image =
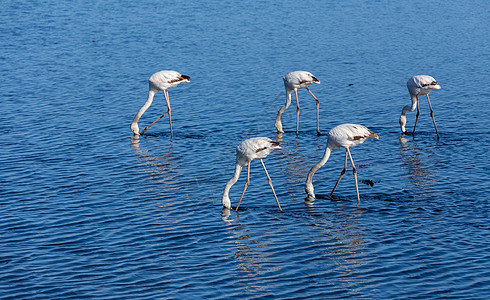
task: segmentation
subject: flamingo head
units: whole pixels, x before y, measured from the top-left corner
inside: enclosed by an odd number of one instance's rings
[[[401,128],[402,133],[405,133],[406,131],[405,127],[406,123],[406,117],[405,115],[401,115],[399,119],[399,123]]]
[[[231,207],[231,202],[229,196],[226,194],[224,194],[222,198],[222,204],[224,208],[230,209]]]
[[[137,123],[132,123],[131,126],[131,130],[134,134],[135,136],[139,135],[139,127]]]
[[[314,188],[312,183],[311,182],[307,182],[305,186],[305,191],[308,195],[308,199],[312,200],[315,199]]]

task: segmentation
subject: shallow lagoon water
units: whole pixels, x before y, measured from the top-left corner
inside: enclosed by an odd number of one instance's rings
[[[91,3],[26,2],[8,1],[2,4],[0,29],[4,38],[1,46],[2,150],[0,154],[1,252],[0,293],[3,299],[40,298],[347,298],[488,298],[490,268],[488,159],[489,139],[488,15],[485,2],[395,3],[390,2],[322,4],[314,2],[250,3],[178,2],[141,4],[110,1]],[[251,181],[238,212],[222,213],[221,191],[233,173],[236,147],[245,138],[260,136],[275,138],[274,118],[285,100],[282,76],[293,70],[310,70],[322,83],[310,87],[321,102],[320,128],[324,133],[340,123],[361,123],[381,136],[352,149],[360,180],[371,181],[373,186],[360,182],[361,206],[357,209],[353,175],[346,173],[332,199],[327,197],[342,168],[344,151],[334,151],[328,163],[314,175],[315,190],[320,196],[315,202],[305,202],[304,183],[308,170],[322,157],[327,137],[315,135],[315,102],[304,89],[299,92],[301,108],[300,135],[296,138],[294,104],[283,115],[282,147],[264,159],[284,212],[279,212],[260,163],[252,162]],[[167,119],[159,121],[140,139],[133,139],[128,125],[147,97],[147,77],[162,69],[172,69],[191,76],[191,82],[170,90],[174,136],[171,141]],[[443,88],[430,94],[441,138],[437,141],[425,98],[421,98],[421,113],[415,137],[399,135],[398,118],[403,106],[411,102],[404,83],[415,74],[433,75]],[[140,121],[141,129],[167,109],[161,92]],[[229,194],[233,205],[237,204],[246,176],[245,172]],[[408,113],[408,128],[412,128],[416,113]]]

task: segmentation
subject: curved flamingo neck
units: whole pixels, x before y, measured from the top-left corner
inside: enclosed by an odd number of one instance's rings
[[[290,106],[291,102],[291,95],[294,90],[288,89],[286,86],[286,104],[282,107],[280,109],[277,114],[275,125],[276,129],[280,132],[284,132],[282,130],[282,126],[281,117],[284,111]]]
[[[145,103],[140,109],[135,116],[132,122],[132,126],[134,124],[137,124],[140,118],[151,105],[154,98],[154,95],[159,91],[153,90],[155,89],[150,89],[148,93],[148,97]]]
[[[316,164],[312,167],[307,176],[306,184],[305,185],[305,190],[309,197],[315,198],[314,189],[312,182],[312,178],[315,172],[325,164],[328,160],[332,150],[329,145],[327,141],[327,146],[323,156],[321,160]]]
[[[416,95],[411,94],[411,98],[412,104],[410,105],[404,106],[402,112],[402,116],[405,116],[407,111],[414,111],[416,109],[417,105],[418,96]]]
[[[312,167],[307,176],[307,180],[306,182],[311,184],[314,173],[325,164],[328,160],[332,150],[331,149],[328,145],[321,160],[316,164]]]
[[[233,177],[229,180],[225,187],[224,192],[222,198],[222,202],[223,206],[227,208],[231,208],[231,202],[229,198],[229,191],[234,184],[236,183],[239,178],[242,168],[241,164],[236,163],[235,170]]]

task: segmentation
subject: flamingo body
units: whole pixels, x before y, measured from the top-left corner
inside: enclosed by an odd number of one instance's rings
[[[306,88],[314,98],[317,103],[317,131],[320,135],[318,120],[319,116],[319,101],[308,88],[308,86],[314,83],[320,84],[320,82],[312,73],[305,71],[294,71],[289,73],[283,77],[284,84],[286,91],[286,104],[279,110],[276,118],[275,127],[279,133],[284,133],[282,126],[281,117],[284,111],[290,106],[291,102],[291,96],[292,92],[296,92],[295,93],[297,104],[297,126],[296,130],[298,135],[299,125],[299,102],[297,92],[298,89]]]
[[[428,94],[435,89],[440,89],[441,87],[433,77],[426,75],[417,75],[410,78],[407,82],[407,87],[409,91],[411,98],[411,105],[404,106],[400,117],[399,122],[401,129],[402,133],[406,133],[405,124],[406,126],[406,111],[413,111],[417,109],[416,119],[413,132],[415,132],[415,129],[419,114],[419,96],[426,95],[429,105],[433,121],[436,131],[438,138],[439,136],[433,113]]]
[[[332,150],[333,151],[342,148],[346,148],[346,155],[344,164],[344,168],[338,180],[331,193],[332,195],[340,180],[345,173],[347,162],[347,155],[350,158],[356,183],[356,189],[358,201],[358,206],[360,201],[358,189],[356,169],[349,150],[350,148],[363,143],[369,138],[373,138],[380,139],[377,135],[364,126],[356,124],[344,124],[334,127],[328,134],[327,145],[322,160],[312,167],[307,176],[305,187],[305,191],[308,195],[309,199],[315,199],[314,188],[312,182],[312,178],[315,172],[327,162]]]
[[[361,144],[371,137],[374,138],[380,138],[366,127],[362,125],[354,124],[342,124],[335,127],[330,131],[328,135],[327,146],[334,150],[342,148],[350,148]]]
[[[165,70],[161,71],[155,73],[150,76],[149,81],[150,88],[152,88],[158,91],[168,90],[168,89],[176,86],[182,83],[186,82],[190,82],[190,76],[183,75],[178,72],[170,70]]]
[[[266,137],[256,137],[245,140],[238,145],[236,150],[237,158],[237,163],[243,167],[248,165],[252,160],[261,159],[266,157],[275,149],[280,148],[279,143],[275,142],[270,139]]]
[[[242,198],[249,183],[250,168],[250,164],[252,160],[260,159],[264,168],[273,192],[280,210],[281,208],[274,190],[269,176],[262,159],[266,157],[275,149],[280,148],[279,143],[272,140],[266,137],[254,137],[241,142],[236,149],[236,162],[234,176],[227,182],[222,198],[222,203],[225,208],[231,208],[231,202],[229,196],[229,191],[239,178],[242,168],[248,165],[248,172],[247,181],[238,204],[239,205]]]
[[[305,88],[314,83],[318,83],[319,85],[320,81],[311,73],[306,71],[294,71],[287,74],[283,77],[284,85],[286,89],[287,90],[291,92],[295,90],[296,89],[300,89]]]
[[[133,120],[131,124],[131,129],[135,136],[139,135],[143,133],[158,120],[167,114],[169,115],[169,119],[171,134],[173,136],[171,120],[171,109],[168,94],[168,89],[176,86],[182,83],[190,82],[190,77],[186,75],[183,75],[178,72],[169,70],[165,70],[153,74],[149,79],[149,91],[147,100],[137,113]],[[155,94],[159,92],[159,91],[163,91],[167,104],[167,112],[151,124],[144,129],[140,134],[139,130],[138,121],[144,113],[151,105]]]
[[[440,86],[434,78],[428,75],[417,75],[410,78],[407,82],[407,87],[411,95],[417,95],[415,96],[425,95],[429,94],[433,89],[438,89],[442,88]]]

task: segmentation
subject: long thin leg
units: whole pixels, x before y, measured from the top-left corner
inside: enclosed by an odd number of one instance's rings
[[[420,112],[419,111],[419,99],[417,96],[417,111],[416,118],[413,131],[412,134],[413,135],[415,134],[415,130],[419,116]]]
[[[250,180],[249,177],[250,179],[250,167],[251,161],[248,165],[247,180],[245,184],[244,189],[241,195],[240,199],[236,208],[236,211],[238,211],[238,208],[241,202],[245,192],[249,184]]]
[[[317,111],[317,133],[318,135],[322,135],[322,134],[319,129],[319,106],[320,102],[319,101],[315,96],[309,89],[307,86],[306,88],[308,91],[316,101]]]
[[[152,123],[145,128],[145,129],[140,132],[140,135],[144,134],[144,132],[145,132],[154,124],[159,120],[169,113],[168,110],[167,112],[158,118]]]
[[[296,133],[298,137],[299,129],[299,117],[300,109],[299,102],[298,98],[297,89],[294,90],[297,104],[297,111],[296,109],[297,115],[297,120]]]
[[[262,164],[268,179],[269,185],[270,185],[272,190],[277,203],[280,210],[281,212],[282,210],[282,209],[279,202],[273,187],[271,179],[264,164],[262,159],[260,159],[260,160]]]
[[[171,108],[169,99],[168,90],[164,90],[164,93],[167,104],[168,109],[169,121],[171,134],[171,138],[173,138],[172,124],[171,119]]]
[[[436,132],[438,139],[439,137],[439,136],[435,120],[433,111],[431,105],[428,94],[426,94],[429,105],[431,115],[433,122]]]
[[[353,161],[351,154],[348,148],[346,148],[353,168],[353,174],[355,179],[355,183],[357,196],[358,201],[357,203],[357,207],[359,207],[360,201],[359,190],[358,188],[357,173],[354,162]]]
[[[347,163],[347,158],[348,156],[347,149],[345,155],[344,168],[341,172],[340,176],[333,189],[330,195],[331,198],[333,194],[333,193],[335,190],[341,179],[344,175],[346,171]]]

